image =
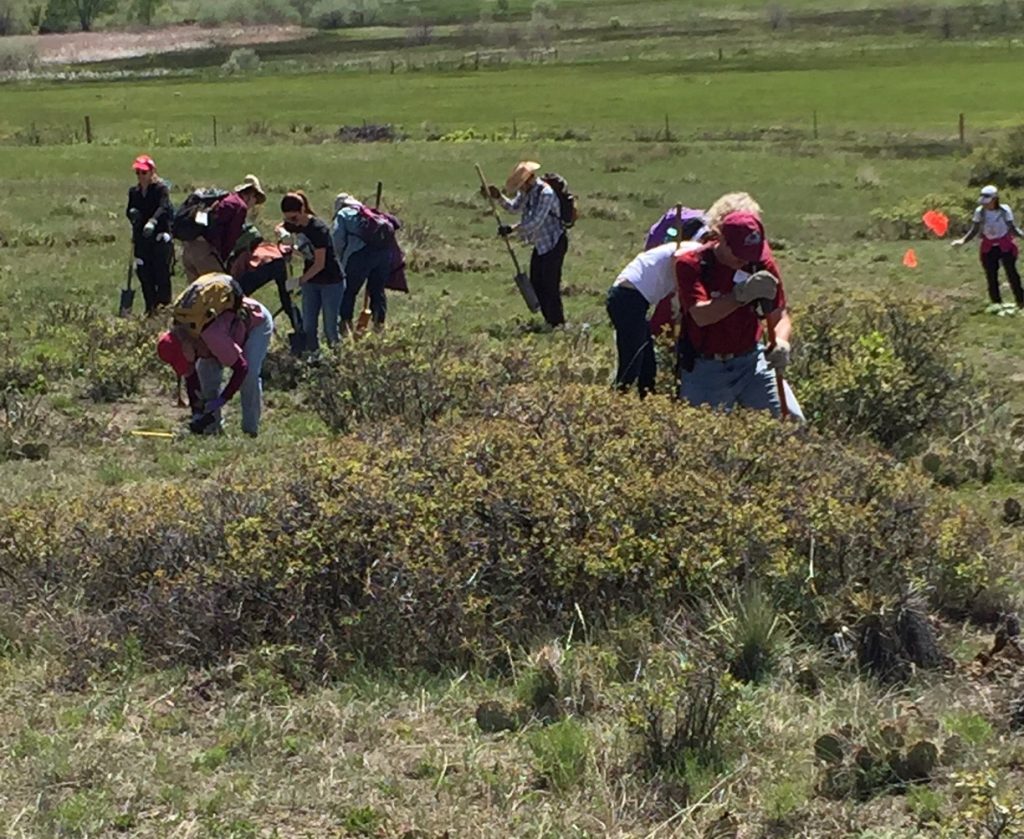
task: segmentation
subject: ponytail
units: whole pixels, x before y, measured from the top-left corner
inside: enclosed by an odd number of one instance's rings
[[[307,215],[312,216],[316,215],[311,206],[307,197],[303,191],[299,190],[295,190],[286,194],[281,200],[280,208],[282,212],[302,212]]]

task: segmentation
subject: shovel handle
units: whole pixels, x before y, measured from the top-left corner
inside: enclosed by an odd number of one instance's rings
[[[782,371],[776,368],[775,373],[775,378],[780,404],[780,417],[784,421],[790,416],[790,412],[785,392],[784,379]],[[776,344],[776,340],[774,327],[766,316],[765,321],[766,334],[768,339],[768,351],[774,348]]]
[[[502,223],[496,204],[495,200],[491,195],[488,189],[488,185],[482,169],[479,164],[473,164],[480,180],[483,191],[488,199],[491,210],[496,222],[500,227]],[[509,254],[512,259],[517,274],[522,273],[519,262],[511,243],[507,237],[503,237]]]

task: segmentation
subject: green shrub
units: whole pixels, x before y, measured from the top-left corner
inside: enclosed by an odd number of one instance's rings
[[[973,186],[980,186],[992,183],[1001,186],[1015,187],[1024,185],[1024,126],[1018,126],[1007,133],[1004,137],[992,144],[976,152],[973,156],[968,183]]]
[[[645,616],[654,625],[709,591],[721,595],[735,579],[757,578],[778,609],[809,637],[820,635],[821,614],[859,615],[854,598],[868,591],[880,599],[914,586],[928,591],[932,607],[964,611],[1003,561],[985,523],[933,488],[929,479],[865,447],[852,448],[812,435],[795,435],[767,415],[714,416],[661,399],[627,400],[604,387],[539,385],[506,387],[482,416],[455,417],[424,425],[421,433],[396,424],[330,443],[306,441],[303,455],[281,455],[288,469],[242,471],[228,483],[150,484],[65,498],[60,506],[0,507],[0,564],[33,590],[76,602],[112,635],[135,634],[149,656],[169,655],[179,662],[210,662],[263,643],[310,646],[314,669],[361,659],[371,664],[494,664],[507,661],[507,651],[567,633],[581,611],[597,631]]]
[[[977,400],[978,393],[971,374],[956,351],[948,312],[930,304],[871,296],[857,296],[820,300],[801,313],[793,375],[806,416],[814,427],[840,436],[865,435],[886,447],[903,451],[919,449],[924,445],[923,433],[934,431],[961,414],[961,406]]]
[[[543,780],[558,792],[565,792],[581,783],[584,777],[591,750],[587,731],[577,720],[569,718],[532,732],[527,741],[534,758],[534,768]]]
[[[38,63],[38,58],[35,46],[28,43],[14,43],[0,42],[0,73],[9,73],[34,70]]]
[[[877,238],[889,240],[919,240],[935,238],[933,234],[923,225],[922,216],[926,211],[935,210],[946,214],[950,221],[950,231],[955,235],[967,230],[976,202],[976,195],[966,190],[950,193],[930,194],[918,199],[909,199],[890,207],[874,209],[871,213],[870,234]]]

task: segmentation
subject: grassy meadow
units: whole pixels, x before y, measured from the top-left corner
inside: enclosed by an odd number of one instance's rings
[[[98,72],[195,65],[197,74],[160,79],[4,81],[0,91],[0,374],[4,387],[0,443],[0,835],[8,837],[517,837],[1024,837],[1024,663],[1007,652],[986,658],[997,622],[1024,598],[1018,519],[1005,504],[1024,490],[1018,424],[1024,319],[990,315],[974,245],[954,253],[947,240],[899,237],[879,218],[938,197],[970,204],[979,150],[1017,124],[1022,26],[1016,4],[856,2],[839,13],[820,0],[785,3],[786,25],[773,28],[764,3],[559,2],[552,63],[456,70],[429,66],[471,51],[478,4],[422,0],[418,12],[435,23],[435,42],[393,50],[404,29],[378,25],[265,49],[259,72],[222,78],[219,54],[156,57],[97,65]],[[935,350],[974,370],[973,385],[927,403],[964,421],[883,451],[869,434],[785,430],[764,419],[689,411],[666,399],[613,401],[606,392],[615,353],[603,295],[663,210],[679,201],[698,208],[735,189],[757,197],[784,276],[798,338],[844,297],[930,307]],[[134,438],[131,430],[179,428],[173,377],[151,358],[158,323],[114,318],[131,246],[123,210],[134,156],[152,153],[177,202],[196,185],[231,186],[253,171],[270,195],[253,220],[269,232],[281,193],[301,187],[325,214],[338,190],[368,198],[381,180],[385,207],[401,216],[412,294],[389,296],[388,331],[315,366],[290,362],[279,340],[268,368],[263,432],[254,441],[240,435],[234,404],[220,438]],[[523,308],[472,165],[499,183],[522,157],[566,175],[581,204],[563,279],[568,328],[548,333]],[[943,656],[880,675],[842,641],[903,619],[922,604]],[[837,331],[867,371],[830,368],[829,410],[878,384],[890,351]],[[338,143],[336,129],[365,122],[396,125],[400,143]],[[340,66],[391,55],[426,65],[392,74]],[[800,399],[822,399],[823,383],[800,379],[798,365],[790,379]],[[724,716],[686,739],[686,709]],[[926,464],[928,451],[964,473],[954,480]],[[941,37],[943,8],[963,30]],[[957,141],[958,114],[967,114],[967,145]],[[94,143],[82,141],[84,116],[92,118]],[[898,316],[884,333],[899,345]],[[256,295],[277,309],[276,290]],[[901,263],[912,246],[920,267]]]

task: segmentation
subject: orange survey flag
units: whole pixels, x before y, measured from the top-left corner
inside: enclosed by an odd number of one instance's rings
[[[923,213],[922,220],[925,226],[938,237],[943,237],[949,229],[949,219],[944,213],[933,210]]]
[[[915,251],[912,248],[907,250],[903,258],[903,264],[909,268],[914,268],[918,267],[918,263]]]

